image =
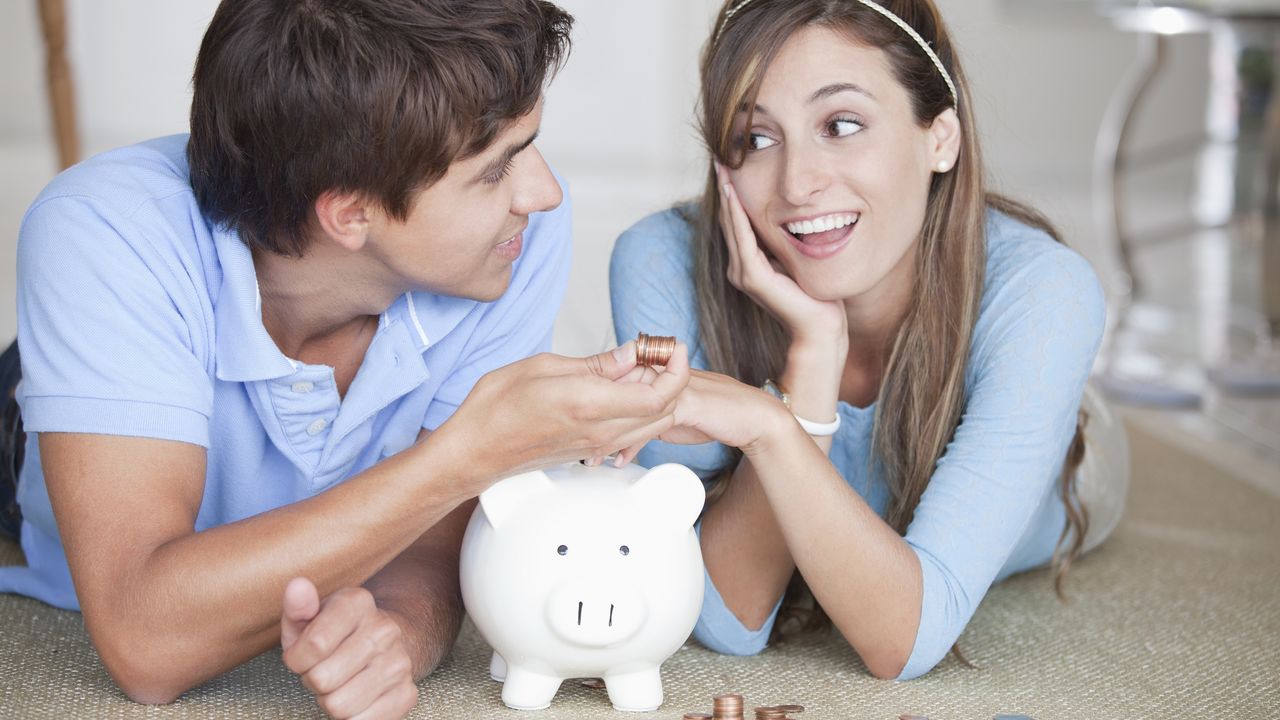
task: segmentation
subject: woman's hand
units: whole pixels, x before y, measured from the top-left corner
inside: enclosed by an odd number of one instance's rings
[[[725,168],[717,162],[715,166],[719,183],[720,199],[720,225],[725,238],[729,255],[727,278],[731,284],[781,321],[795,342],[812,343],[828,346],[833,342],[847,344],[847,319],[842,301],[821,301],[810,296],[768,256],[758,242],[755,232]]]
[[[761,390],[742,383],[726,375],[690,369],[689,383],[676,400],[673,416],[675,425],[658,436],[663,441],[678,444],[698,444],[713,441],[741,449],[749,456],[764,450],[780,431],[795,426],[794,418],[777,399]],[[626,449],[616,456],[614,464],[621,466],[631,462],[643,446],[643,442]],[[657,372],[649,368],[639,368],[624,379],[652,383]]]

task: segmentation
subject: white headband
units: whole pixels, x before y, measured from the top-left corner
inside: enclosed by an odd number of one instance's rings
[[[953,98],[953,104],[958,108],[958,94],[953,81],[929,43],[924,40],[914,28],[888,9],[870,0],[856,0],[885,17],[906,32],[921,48],[936,67],[947,85]],[[725,12],[724,19],[713,40],[713,44],[718,43],[730,20],[753,0],[742,0]]]

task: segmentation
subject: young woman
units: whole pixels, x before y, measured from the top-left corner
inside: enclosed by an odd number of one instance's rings
[[[876,677],[911,678],[929,671],[949,652],[990,585],[1012,574],[1054,561],[1059,574],[1111,531],[1118,517],[1128,476],[1123,439],[1101,449],[1084,435],[1085,418],[1108,420],[1103,407],[1080,407],[1105,322],[1104,297],[1089,263],[1060,243],[1046,220],[1031,209],[987,192],[968,88],[952,41],[932,0],[733,0],[723,8],[702,59],[701,127],[712,161],[701,202],[646,218],[621,237],[612,256],[611,289],[617,335],[673,334],[688,342],[696,373],[677,403],[677,426],[656,443],[624,452],[617,461],[684,462],[713,484],[699,532],[708,572],[704,609],[695,634],[709,648],[738,655],[762,650],[783,613],[794,617],[795,574]]]

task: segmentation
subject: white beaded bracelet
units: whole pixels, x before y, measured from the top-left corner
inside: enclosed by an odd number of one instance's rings
[[[834,435],[840,427],[841,418],[837,411],[834,421],[824,423],[816,422],[800,417],[793,412],[793,415],[798,423],[809,435],[817,437],[825,437]],[[771,379],[767,379],[761,389],[780,400],[786,408],[790,410],[790,395]]]

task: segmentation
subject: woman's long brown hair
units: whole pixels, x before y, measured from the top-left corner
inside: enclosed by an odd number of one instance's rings
[[[764,72],[787,38],[805,26],[826,27],[846,35],[853,42],[883,50],[895,76],[910,95],[916,123],[927,128],[947,108],[956,108],[961,126],[961,150],[954,170],[933,176],[916,256],[914,301],[893,338],[875,410],[873,458],[891,493],[885,521],[904,535],[916,507],[960,421],[965,401],[965,370],[984,286],[986,259],[986,217],[989,208],[1062,239],[1045,217],[1030,207],[987,191],[968,84],[945,24],[932,0],[881,0],[881,4],[913,27],[934,49],[956,84],[958,107],[936,67],[903,30],[855,0],[755,0],[742,7],[726,24],[727,3],[716,23],[720,33],[704,48],[701,65],[700,130],[712,157],[733,168],[742,163],[742,148],[733,142],[733,121],[738,108],[753,108]],[[781,323],[727,281],[728,251],[719,223],[719,195],[714,169],[709,168],[703,197],[686,216],[693,228],[700,339],[710,368],[756,386],[781,374],[790,338]],[[1083,412],[1062,468],[1060,492],[1069,517],[1054,554],[1055,588],[1061,597],[1064,574],[1079,553],[1087,528],[1087,515],[1076,493],[1074,477],[1084,455]],[[797,572],[774,630],[775,636],[829,626],[829,620],[811,600]],[[707,500],[713,503],[723,492],[741,456],[736,453]]]

